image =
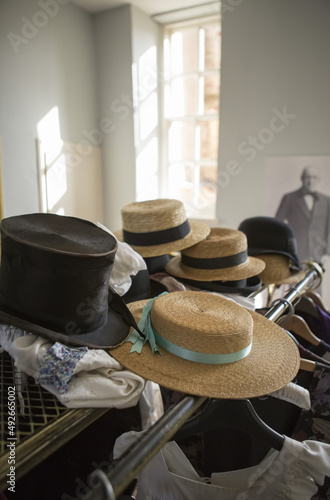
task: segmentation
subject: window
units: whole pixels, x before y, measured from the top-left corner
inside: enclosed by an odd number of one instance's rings
[[[217,173],[218,159],[220,78],[221,27],[219,15],[211,17],[180,24],[169,25],[164,28],[163,104],[164,108],[164,148],[161,187],[162,196],[183,200],[189,217],[208,220],[214,220],[216,216]]]

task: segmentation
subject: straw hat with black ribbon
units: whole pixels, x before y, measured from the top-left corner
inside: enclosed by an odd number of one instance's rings
[[[305,272],[303,269],[299,270],[295,267],[292,270],[292,262],[289,257],[284,255],[267,253],[269,254],[259,254],[257,257],[265,263],[265,269],[261,272],[259,276],[263,284],[272,284],[277,285],[292,284],[297,283],[305,277]]]
[[[220,296],[201,291],[181,291],[161,294],[154,299],[131,303],[129,307],[138,325],[139,332],[133,329],[127,340],[120,346],[110,351],[111,355],[123,365],[135,373],[162,386],[188,394],[217,398],[234,399],[258,397],[280,389],[293,380],[299,369],[300,359],[298,348],[290,336],[278,325],[259,314],[246,309],[234,302]]]
[[[248,249],[249,255],[256,257],[264,261],[265,265],[265,270],[259,275],[264,284],[273,284],[277,285],[297,283],[304,278],[305,272],[302,267],[298,253],[296,238],[293,228],[288,224],[274,217],[261,216],[257,216],[243,220],[237,229],[245,233],[248,241]]]
[[[155,199],[128,204],[121,209],[122,225],[122,230],[116,231],[115,235],[119,241],[123,241],[127,243],[137,252],[142,256],[148,258],[168,254],[185,248],[195,244],[204,239],[210,231],[209,226],[202,222],[188,220],[183,203],[181,201],[173,199]]]
[[[255,278],[264,270],[265,264],[260,259],[248,256],[247,239],[244,233],[234,229],[216,227],[218,228],[212,228],[208,236],[203,240],[195,245],[181,251],[181,255],[170,259],[165,268],[166,272],[177,278],[192,281],[196,281],[196,287],[200,283],[214,283],[219,281],[218,288],[220,291],[222,285],[228,289],[232,286],[233,291],[237,291],[241,289],[247,291],[261,281]],[[247,280],[234,288],[233,283],[237,280]]]

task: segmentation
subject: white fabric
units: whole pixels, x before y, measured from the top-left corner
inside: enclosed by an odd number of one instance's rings
[[[118,244],[118,248],[115,257],[114,263],[109,282],[111,288],[116,291],[121,297],[130,289],[132,282],[130,276],[134,276],[141,270],[148,269],[145,262],[141,255],[136,252],[127,244],[117,240]],[[100,223],[96,223],[96,225],[110,234],[114,237],[116,236],[106,227]]]
[[[151,381],[147,381],[144,389],[139,400],[139,407],[141,419],[141,426],[142,430],[145,430],[151,426],[164,414],[164,410],[163,401],[159,385]]]
[[[279,390],[271,393],[269,395],[286,401],[296,405],[301,408],[307,410],[311,408],[310,392],[306,389],[290,381],[286,386]]]
[[[60,394],[54,385],[46,384],[40,384],[53,395],[64,405],[69,408],[96,407],[119,408],[126,408],[136,405],[145,386],[145,380],[141,377],[126,369],[105,351],[101,349],[89,349],[85,355],[77,362],[66,393]],[[0,346],[8,352],[14,360],[16,367],[36,379],[39,374],[39,366],[42,358],[53,344],[46,339],[22,331],[12,326],[0,325]]]
[[[203,478],[199,476],[177,444],[173,441],[167,443],[142,470],[138,477],[136,500],[172,500],[176,499],[185,500],[254,500],[258,499],[287,500],[310,500],[317,490],[317,484],[322,486],[326,475],[330,475],[330,444],[309,440],[301,442],[286,437],[281,451],[272,450],[258,465],[240,470],[212,474],[211,478]],[[141,433],[131,431],[117,438],[114,449],[114,458],[117,458],[140,437]]]

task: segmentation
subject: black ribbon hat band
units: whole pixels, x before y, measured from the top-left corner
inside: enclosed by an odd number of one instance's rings
[[[186,265],[187,267],[201,269],[220,269],[234,267],[238,266],[246,262],[248,255],[246,249],[236,254],[222,257],[212,258],[200,258],[192,257],[182,253],[181,258],[182,264]]]
[[[123,228],[123,240],[127,243],[131,245],[140,246],[148,246],[164,244],[172,242],[183,238],[189,234],[191,230],[190,225],[188,220],[186,220],[178,226],[162,230],[155,231],[144,233],[136,233],[128,231]]]

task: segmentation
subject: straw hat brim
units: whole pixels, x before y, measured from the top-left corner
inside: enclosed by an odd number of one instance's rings
[[[265,268],[260,275],[260,278],[264,284],[273,284],[277,285],[292,284],[298,283],[300,281],[304,278],[306,274],[304,270],[294,271],[290,270],[288,263],[288,258],[277,254],[265,254],[261,255],[258,255],[258,258],[262,260],[265,264]]]
[[[184,249],[194,245],[198,243],[204,239],[210,232],[210,227],[206,224],[202,222],[196,221],[189,221],[190,228],[190,232],[188,235],[181,239],[170,242],[157,245],[143,246],[138,246],[130,244],[131,248],[141,255],[143,257],[152,257],[159,256]],[[123,235],[123,231],[119,230],[114,233],[115,237],[121,242],[124,242]]]
[[[261,315],[249,310],[253,320],[253,345],[250,353],[246,358],[230,364],[216,365],[201,364],[189,361],[176,356],[161,348],[162,355],[157,353],[153,355],[149,345],[144,346],[141,353],[130,353],[132,343],[126,342],[109,353],[126,368],[146,379],[168,388],[192,395],[216,398],[233,399],[259,397],[280,389],[293,380],[299,370],[300,362],[300,356],[297,346],[286,332],[280,327]],[[128,305],[137,322],[141,319],[143,307],[147,304],[146,300]]]
[[[182,263],[181,256],[173,257],[166,265],[164,270],[175,277],[191,279],[198,281],[227,281],[243,279],[258,275],[265,269],[265,263],[261,260],[254,257],[248,257],[246,262],[234,267],[219,269],[199,269],[186,266]]]

